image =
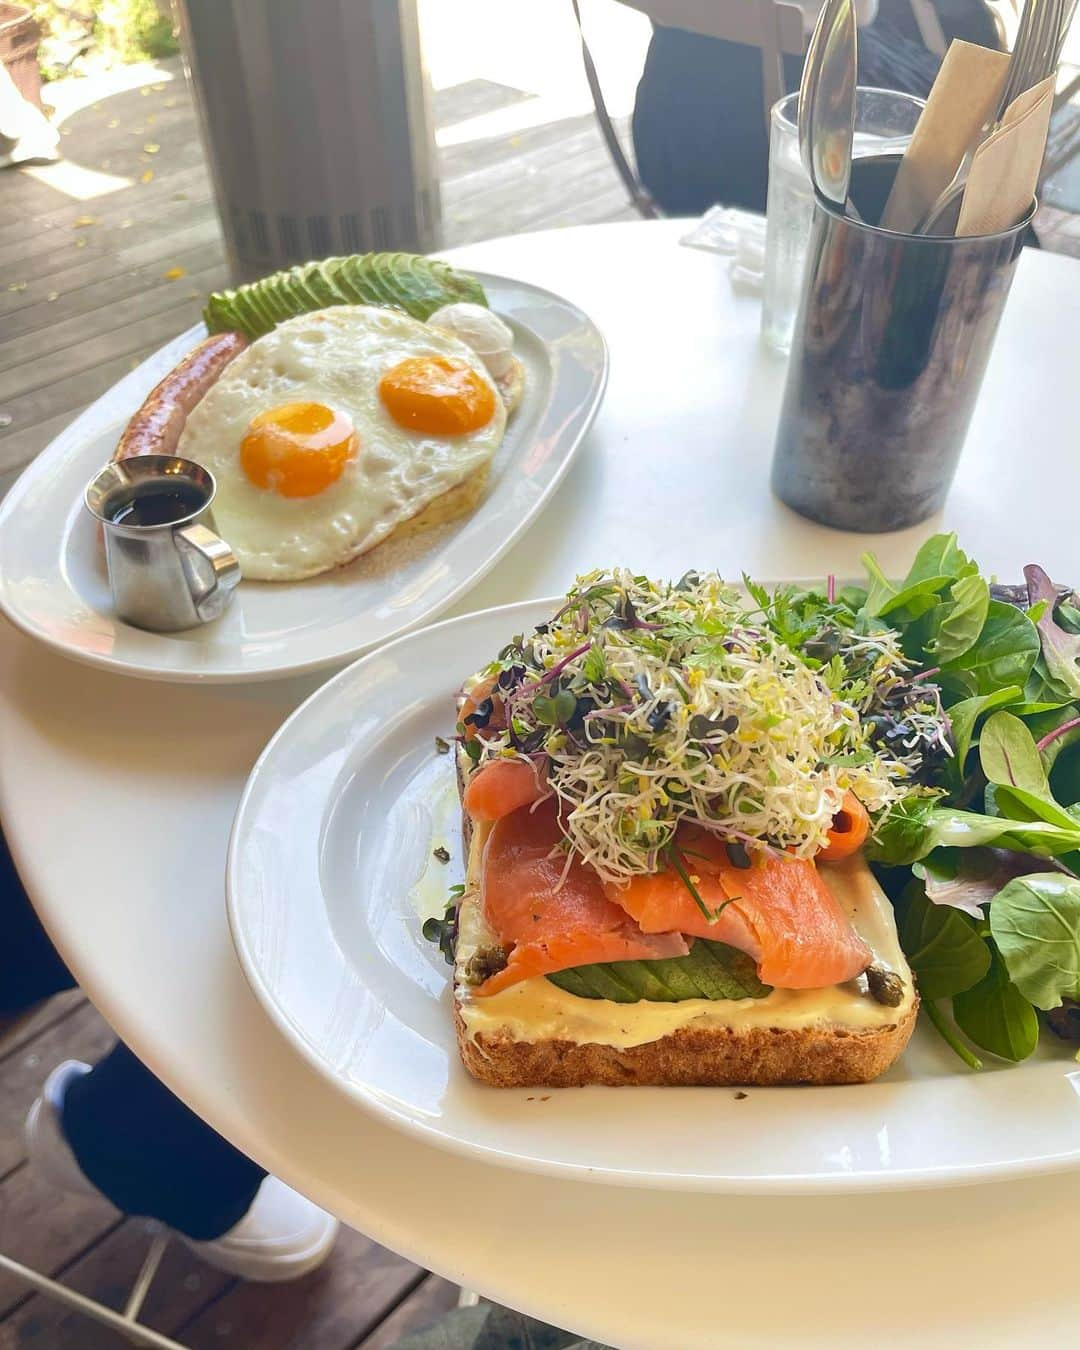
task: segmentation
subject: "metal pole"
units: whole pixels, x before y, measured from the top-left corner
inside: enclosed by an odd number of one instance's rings
[[[111,1328],[135,1345],[154,1347],[158,1350],[185,1350],[184,1346],[93,1300],[0,1254],[0,1269],[33,1288],[43,1295],[63,1303],[91,1319]]]

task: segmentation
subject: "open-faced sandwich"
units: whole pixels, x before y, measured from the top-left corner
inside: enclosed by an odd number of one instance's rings
[[[525,375],[508,325],[491,311],[478,281],[436,260],[397,253],[363,255],[311,263],[211,297],[204,316],[211,334],[154,389],[121,436],[115,458],[148,453],[182,455],[211,471],[216,479],[215,521],[248,579],[296,581],[345,565],[390,537],[455,519],[478,505],[508,420],[522,398]]]
[[[972,1070],[983,1066],[973,1047],[1016,1063],[1046,1046],[1080,1042],[1080,596],[1029,564],[1023,585],[997,585],[945,534],[921,547],[906,578],[892,583],[868,554],[866,586],[731,588],[714,575],[688,574],[672,586],[619,570],[581,577],[555,614],[532,633],[515,635],[486,667],[466,680],[458,700],[456,753],[467,851],[466,881],[442,917],[423,925],[454,965],[453,1004],[461,1056],[473,1075],[493,1085],[541,1084],[862,1082],[884,1071],[905,1048],[920,1000],[930,1025]]]
[[[892,908],[861,855],[872,817],[906,794],[942,724],[936,690],[918,684],[894,639],[833,629],[828,651],[786,643],[764,597],[756,601],[711,575],[690,574],[671,586],[618,570],[581,577],[554,617],[531,634],[514,636],[489,666],[466,681],[458,705],[458,759],[468,858],[465,890],[456,909],[454,1010],[462,1059],[472,1074],[493,1085],[852,1083],[875,1078],[902,1053],[914,1025],[918,996],[897,936]],[[911,744],[891,744],[880,736],[883,709],[906,708]]]

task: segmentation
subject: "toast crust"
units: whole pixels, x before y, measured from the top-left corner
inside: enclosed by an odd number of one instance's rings
[[[561,1040],[521,1041],[504,1032],[469,1034],[456,1001],[454,1011],[459,1052],[465,1068],[478,1080],[494,1087],[568,1087],[598,1084],[609,1086],[764,1086],[806,1084],[829,1085],[867,1083],[888,1069],[905,1049],[914,1028],[918,1009],[917,998],[898,1020],[870,1030],[833,1028],[791,1030],[784,1028],[684,1028],[658,1040],[626,1048]]]

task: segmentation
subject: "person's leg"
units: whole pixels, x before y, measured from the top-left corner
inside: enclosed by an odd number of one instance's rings
[[[243,1155],[171,1094],[121,1042],[94,1067],[69,1060],[53,1070],[27,1116],[26,1137],[31,1162],[60,1189],[99,1192],[123,1212],[157,1218],[189,1240],[204,1259],[243,1278],[265,1280],[293,1279],[316,1267],[330,1252],[337,1230],[336,1221]],[[41,999],[76,984],[35,916],[0,832],[0,1015],[21,1012]]]
[[[75,987],[75,982],[44,931],[22,886],[3,836],[0,830],[0,1016],[9,1016],[23,1012],[37,1002],[58,992]]]
[[[63,1131],[83,1173],[121,1211],[154,1217],[199,1242],[214,1239],[234,1226],[247,1212],[267,1173],[221,1137],[174,1096],[121,1042],[88,1073],[73,1079],[62,1100]]]

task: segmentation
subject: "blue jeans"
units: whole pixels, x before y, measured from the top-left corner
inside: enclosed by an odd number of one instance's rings
[[[63,1129],[82,1171],[117,1208],[126,1213],[154,1217],[195,1240],[210,1240],[226,1232],[247,1212],[266,1173],[203,1122],[160,1083],[120,1041],[90,1072],[70,1083],[63,1105]],[[76,984],[42,928],[25,893],[0,832],[0,1015],[18,1013],[44,998]]]

